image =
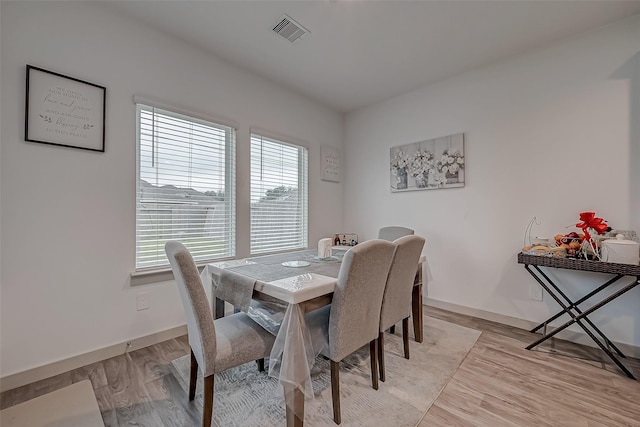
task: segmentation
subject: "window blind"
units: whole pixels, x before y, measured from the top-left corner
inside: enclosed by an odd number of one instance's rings
[[[255,254],[305,248],[307,247],[308,224],[308,154],[306,148],[290,144],[255,134],[251,134],[251,231],[250,246],[251,254]]]
[[[136,215],[136,269],[143,269],[169,265],[164,250],[165,243],[170,240],[179,240],[188,248],[196,261],[205,261],[235,256],[235,129],[192,117],[145,105],[137,104],[138,128]]]

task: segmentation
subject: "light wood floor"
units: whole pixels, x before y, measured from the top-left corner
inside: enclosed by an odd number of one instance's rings
[[[640,383],[627,378],[598,350],[558,340],[530,352],[523,348],[537,336],[523,330],[425,306],[425,313],[431,316],[483,331],[476,344],[418,426],[640,426]],[[188,344],[185,336],[119,356],[2,393],[0,397],[0,410],[85,379],[91,379],[106,426],[196,426],[201,424],[201,408],[190,402],[169,369],[169,362],[188,353]],[[626,360],[625,364],[640,379],[640,360]]]
[[[478,341],[418,426],[640,426],[640,383],[628,378],[599,350],[555,339],[551,344],[544,343],[531,352],[523,348],[539,336],[523,330],[439,310],[428,308],[429,315],[483,331]],[[623,361],[636,377],[640,379],[640,361],[633,359]]]

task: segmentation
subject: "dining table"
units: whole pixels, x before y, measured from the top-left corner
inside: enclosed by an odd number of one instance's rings
[[[331,303],[344,254],[350,247],[334,248],[332,257],[320,258],[317,250],[305,250],[210,263],[203,268],[201,276],[216,318],[223,317],[225,300],[235,306],[240,304],[250,317],[277,337],[269,357],[269,376],[276,377],[283,386],[285,401],[287,426],[304,426],[304,401],[313,397],[311,371],[316,357],[326,344],[326,338],[315,335],[306,327],[305,314]],[[423,339],[422,304],[422,266],[426,258],[422,256],[417,267],[412,296],[412,313],[415,339],[420,343]],[[254,288],[249,290],[251,303],[239,302],[232,298],[219,298],[218,294],[223,285],[247,283]]]

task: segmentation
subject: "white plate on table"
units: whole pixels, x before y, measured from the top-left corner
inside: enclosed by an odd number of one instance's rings
[[[296,268],[309,266],[310,264],[310,262],[306,261],[285,261],[287,262],[282,262],[282,265],[288,267],[292,267]]]

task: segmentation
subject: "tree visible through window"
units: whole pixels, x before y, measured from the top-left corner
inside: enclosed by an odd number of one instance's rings
[[[168,265],[164,250],[165,243],[169,240],[179,240],[189,249],[196,261],[210,260],[235,256],[235,129],[160,109],[138,104],[138,158],[136,202],[136,269]]]

